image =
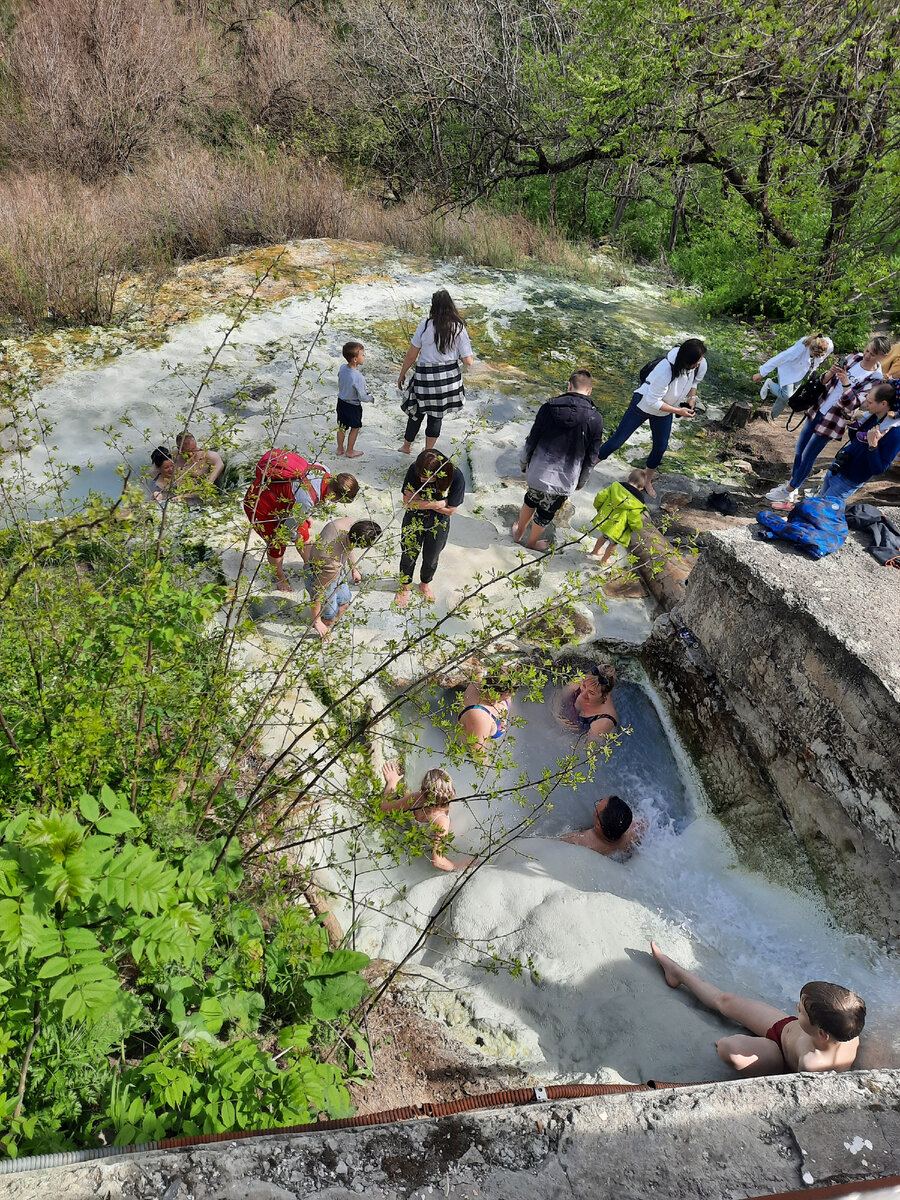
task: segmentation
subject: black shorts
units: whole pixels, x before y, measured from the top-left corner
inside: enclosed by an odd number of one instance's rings
[[[537,526],[544,527],[550,524],[567,499],[567,495],[563,494],[550,493],[536,489],[530,488],[526,492],[524,503],[528,507],[534,510],[533,523]]]
[[[362,405],[337,398],[337,419],[339,427],[345,430],[359,429],[362,425]]]

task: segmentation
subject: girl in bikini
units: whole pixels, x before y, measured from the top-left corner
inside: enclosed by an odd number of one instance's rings
[[[578,729],[579,733],[589,739],[594,739],[615,734],[619,727],[617,713],[611,694],[616,682],[616,672],[612,664],[604,664],[593,667],[580,683],[565,688],[561,694],[559,712],[562,720]]]
[[[456,797],[452,779],[447,772],[439,768],[428,770],[423,777],[418,791],[397,796],[397,790],[403,775],[397,763],[387,762],[381,767],[385,783],[385,793],[380,805],[384,812],[411,812],[416,822],[427,825],[432,836],[431,862],[437,869],[445,871],[463,871],[477,859],[466,855],[455,862],[444,855],[444,843],[450,835],[450,803]]]
[[[512,691],[507,680],[497,675],[489,675],[479,684],[474,682],[468,685],[463,698],[464,706],[457,719],[460,732],[470,752],[485,749],[488,742],[501,740],[508,727],[511,708]]]

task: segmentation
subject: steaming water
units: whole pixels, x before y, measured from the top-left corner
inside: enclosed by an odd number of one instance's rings
[[[495,1054],[527,1061],[534,1073],[606,1078],[695,1080],[730,1077],[711,1044],[734,1027],[701,1009],[685,992],[671,993],[646,952],[653,937],[670,953],[726,988],[794,1012],[801,986],[809,979],[828,979],[853,987],[867,1000],[869,1017],[858,1065],[900,1064],[900,964],[865,939],[835,930],[819,897],[792,891],[743,869],[732,844],[714,817],[648,684],[621,683],[615,693],[623,733],[608,762],[599,764],[594,782],[554,793],[552,807],[478,872],[441,922],[444,937],[434,937],[415,959],[443,982],[471,993],[480,1038]],[[547,685],[543,704],[518,696],[513,703],[514,727],[500,745],[486,774],[471,764],[451,765],[444,748],[448,714],[461,708],[460,693],[440,693],[426,714],[404,720],[400,741],[406,745],[406,778],[413,789],[424,771],[439,764],[450,768],[459,796],[518,784],[524,771],[531,779],[571,751],[577,735],[554,717],[555,686]],[[405,921],[432,913],[454,878],[435,872],[424,857],[400,869],[373,862],[361,868],[361,891],[372,911],[360,936],[362,948],[397,960],[409,949],[412,933]],[[624,863],[557,840],[559,833],[589,826],[595,800],[612,792],[622,795],[650,826],[640,850]],[[518,796],[464,801],[453,806],[454,856],[483,853],[523,819],[538,797],[524,788]],[[530,956],[541,978],[487,973],[480,965],[487,947],[524,960]],[[439,989],[430,998],[438,1012],[448,1011]],[[491,1037],[498,1028],[517,1045]]]

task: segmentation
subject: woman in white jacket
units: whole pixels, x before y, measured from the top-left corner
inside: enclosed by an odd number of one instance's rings
[[[770,395],[774,398],[770,415],[774,418],[781,414],[790,398],[807,376],[819,366],[833,351],[833,341],[822,335],[812,335],[794,343],[791,347],[777,354],[761,365],[758,373],[754,374],[753,381],[761,384],[760,397],[763,401]],[[777,370],[777,382],[764,378]]]

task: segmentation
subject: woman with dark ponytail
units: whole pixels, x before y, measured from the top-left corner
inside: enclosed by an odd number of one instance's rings
[[[652,438],[652,448],[646,462],[644,491],[653,498],[656,494],[651,481],[668,447],[674,416],[693,418],[697,385],[706,375],[706,346],[700,339],[692,338],[671,350],[654,364],[633,394],[629,406],[615,431],[601,448],[598,461],[602,461],[626,443],[639,426],[649,419]]]
[[[408,417],[402,452],[409,454],[423,421],[427,418],[425,447],[431,450],[439,437],[445,413],[463,407],[465,395],[459,362],[470,368],[475,361],[464,321],[447,290],[439,290],[433,294],[429,317],[420,323],[413,336],[399,375],[398,385],[402,391],[405,387],[407,373],[415,363],[415,371],[408,393],[401,406]]]

